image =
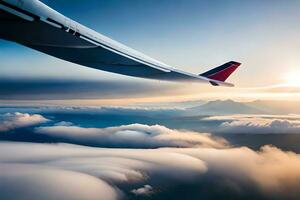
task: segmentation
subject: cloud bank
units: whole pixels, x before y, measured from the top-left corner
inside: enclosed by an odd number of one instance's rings
[[[164,94],[164,96],[175,94],[183,90],[181,84],[163,83],[157,84],[157,82],[141,80],[99,80],[83,80],[61,79],[33,79],[33,80],[20,78],[16,79],[8,79],[1,76],[0,83],[0,100],[48,100],[89,99],[105,99],[110,98],[114,99],[138,97],[143,97],[147,96],[149,97],[158,96]]]
[[[0,183],[1,199],[20,199],[24,200],[35,199],[65,199],[80,200],[84,199],[91,200],[97,200],[101,199],[106,200],[113,200],[118,198],[118,192],[112,187],[105,182],[87,174],[45,166],[41,165],[27,164],[4,164],[0,163]]]
[[[223,122],[219,126],[217,132],[222,133],[256,133],[260,134],[277,133],[300,133],[300,116],[296,115],[230,115],[226,116],[216,116],[208,117],[202,120],[209,121],[216,121]]]
[[[33,199],[39,199],[44,195],[51,199],[58,197],[62,199],[79,199],[83,197],[90,197],[85,199],[121,199],[126,198],[133,199],[142,197],[156,199],[167,197],[178,199],[185,197],[189,199],[201,199],[205,198],[216,199],[221,198],[240,199],[249,195],[255,199],[298,199],[300,183],[300,155],[290,152],[284,152],[274,147],[266,146],[257,152],[247,148],[216,149],[212,148],[174,148],[152,149],[108,149],[60,144],[5,143],[0,145],[0,178],[0,184],[6,187],[0,187],[2,197],[10,197],[14,199],[22,199],[29,196]],[[62,182],[65,188],[61,187]],[[176,190],[179,186],[180,190]]]
[[[20,143],[2,143],[0,147],[0,170],[0,177],[6,177],[0,180],[0,185],[8,185],[6,188],[0,187],[0,192],[2,197],[12,197],[12,199],[23,199],[24,194],[31,198],[39,199],[42,194],[48,196],[48,199],[54,199],[53,196],[47,194],[56,194],[56,190],[62,195],[63,199],[72,199],[73,196],[84,197],[85,195],[89,197],[89,193],[93,194],[91,199],[96,199],[97,194],[99,199],[120,199],[126,192],[130,193],[133,189],[142,187],[149,179],[156,187],[166,185],[171,181],[190,182],[198,177],[207,170],[203,161],[187,155],[175,152],[132,149],[105,149],[59,144],[60,145]],[[18,186],[18,177],[31,184],[25,184]],[[146,193],[149,187],[145,189],[137,189],[136,193]],[[42,181],[41,190],[36,190],[35,186]],[[66,184],[66,188],[62,189],[60,181]],[[22,196],[14,192],[21,189]],[[11,190],[7,191],[8,186],[13,186]],[[161,180],[153,177],[160,177],[165,176]],[[68,194],[71,190],[75,194]],[[12,172],[18,171],[16,175]],[[72,186],[71,182],[76,182]],[[26,165],[25,169],[21,170]],[[79,185],[82,188],[78,189]]]
[[[0,115],[0,132],[12,130],[18,128],[22,128],[35,125],[46,122],[49,120],[40,115],[36,114],[32,114],[32,115],[26,113],[22,113],[16,112],[14,113],[7,113],[3,115]]]
[[[244,147],[233,147],[224,139],[207,134],[184,130],[170,129],[160,125],[151,125],[135,124],[104,128],[88,128],[77,126],[67,121],[58,122],[54,120],[44,126],[40,124],[48,121],[42,115],[19,113],[3,115],[2,127],[6,127],[5,131],[13,130],[17,128],[35,125],[27,134],[29,139],[34,135],[47,137],[51,143],[28,143],[0,142],[0,197],[4,199],[67,199],[103,199],[107,200],[130,199],[149,199],[153,200],[164,199],[213,199],[279,199],[298,200],[300,195],[300,155],[292,152],[286,152],[272,146],[265,146],[257,151]],[[218,122],[220,128],[225,131],[244,130],[248,129],[262,134],[266,130],[292,130],[291,125],[296,131],[299,121],[298,116],[243,115],[207,117],[201,120],[211,122]]]
[[[143,148],[175,147],[204,147],[225,148],[227,144],[226,140],[203,133],[201,134],[196,132],[181,130],[175,130],[167,128],[163,126],[157,125],[152,126],[140,124],[133,124],[116,127],[102,128],[86,128],[75,126],[49,126],[36,128],[36,133],[44,135],[53,138],[57,141],[92,146],[104,147]]]

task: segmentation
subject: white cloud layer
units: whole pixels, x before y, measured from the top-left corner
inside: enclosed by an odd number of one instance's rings
[[[139,124],[134,124],[130,125],[126,125],[117,127],[102,128],[86,128],[75,126],[56,126],[40,127],[36,129],[37,133],[60,139],[66,142],[105,147],[116,147],[139,148],[175,147],[205,147],[224,148],[227,146],[227,142],[221,138],[213,137],[209,134],[202,134],[190,131],[169,129],[163,126],[157,125],[152,126]]]
[[[229,115],[227,116],[216,116],[208,117],[202,120],[211,121],[223,121],[219,126],[218,132],[223,133],[300,133],[300,115]]]
[[[154,183],[157,182],[156,177],[164,176],[165,178],[159,182],[160,185],[166,185],[175,180],[181,182],[189,182],[194,181],[207,170],[204,162],[191,156],[184,154],[170,151],[133,149],[105,149],[61,144],[57,145],[43,144],[17,143],[2,143],[0,147],[0,177],[6,177],[0,180],[0,185],[14,186],[12,192],[7,192],[7,188],[0,187],[0,193],[3,198],[10,197],[13,199],[23,199],[24,194],[37,199],[42,194],[55,194],[56,190],[62,195],[60,199],[70,199],[74,196],[83,197],[91,192],[91,200],[98,195],[98,199],[119,199],[123,196],[116,187],[119,184],[126,184],[133,187],[128,191],[134,190],[135,186],[142,184],[153,178]],[[29,184],[18,185],[18,176],[23,180]],[[37,191],[35,188],[38,183],[43,183]],[[66,188],[62,189],[61,182],[66,184]],[[14,192],[20,190],[23,195]],[[70,197],[69,191],[75,192]],[[76,182],[75,185],[70,185],[71,182]],[[54,199],[52,195],[47,199]],[[27,167],[23,169],[25,162]],[[18,174],[12,174],[15,170]]]
[[[1,199],[27,200],[38,199],[54,199],[62,199],[83,200],[81,199],[90,200],[113,200],[118,198],[119,194],[115,189],[105,182],[93,176],[87,174],[45,166],[41,165],[23,164],[0,164],[0,192]]]
[[[6,187],[0,187],[0,193],[3,198],[22,199],[29,197],[34,200],[46,196],[50,199],[121,199],[127,194],[147,194],[154,189],[159,192],[161,188],[165,189],[175,184],[191,184],[197,188],[192,195],[198,200],[200,195],[203,199],[208,191],[216,192],[223,189],[224,194],[229,191],[241,194],[247,191],[266,199],[298,199],[300,192],[300,156],[291,152],[284,152],[274,147],[266,146],[257,152],[247,148],[216,149],[212,148],[173,148],[151,149],[110,149],[58,144],[5,143],[0,144],[0,185]],[[171,192],[178,195],[175,190]]]
[[[0,142],[0,197],[4,199],[26,200],[51,199],[99,199],[108,200],[146,198],[151,198],[161,194],[172,199],[207,199],[235,199],[239,197],[254,197],[251,199],[281,199],[298,200],[300,195],[300,155],[292,152],[285,152],[275,147],[265,146],[258,151],[255,151],[245,147],[233,148],[223,139],[213,137],[209,134],[202,134],[194,132],[181,130],[174,130],[158,125],[151,126],[139,124],[105,128],[87,128],[79,127],[67,122],[61,122],[53,126],[39,127],[35,129],[35,133],[42,134],[74,144],[80,143],[88,146],[80,146],[68,144],[48,144]],[[278,116],[256,115],[231,115],[210,117],[203,119],[210,121],[221,121],[220,129],[232,133],[243,132],[270,133],[267,131],[282,130],[297,131],[300,126],[300,119],[296,116]],[[3,127],[7,130],[39,124],[48,121],[43,116],[17,113],[2,115],[6,122],[1,122]],[[106,145],[119,148],[99,148],[89,146],[102,147]],[[164,147],[166,148],[148,149],[156,147]],[[121,147],[129,147],[133,149],[120,148]],[[181,190],[177,190],[178,186]]]
[[[0,132],[12,130],[17,128],[21,128],[35,125],[49,121],[49,120],[40,115],[36,114],[31,114],[15,112],[16,113],[8,113],[0,115]]]

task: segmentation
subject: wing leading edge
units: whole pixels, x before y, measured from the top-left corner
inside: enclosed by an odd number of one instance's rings
[[[37,0],[15,1],[17,0],[0,0],[0,38],[16,42],[31,48],[70,62],[101,70],[131,76],[152,79],[171,81],[183,81],[208,82],[215,86],[233,86],[233,84],[224,82],[228,77],[240,64],[236,62],[232,61],[214,69],[199,75],[194,74],[175,69],[163,63],[149,57],[126,46],[100,34],[64,16]]]

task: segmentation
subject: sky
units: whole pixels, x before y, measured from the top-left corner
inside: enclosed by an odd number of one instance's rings
[[[168,97],[172,100],[176,99],[215,98],[227,98],[232,97],[244,100],[258,98],[289,98],[294,95],[299,96],[298,92],[290,93],[287,87],[300,85],[297,75],[300,71],[299,66],[298,50],[300,46],[298,19],[300,14],[298,10],[300,2],[291,0],[287,2],[277,0],[273,1],[236,1],[232,0],[224,1],[200,1],[194,0],[184,1],[180,0],[172,1],[162,0],[136,1],[123,1],[119,0],[105,1],[98,1],[94,0],[86,1],[45,0],[44,2],[63,14],[99,32],[176,68],[195,73],[200,73],[231,60],[239,61],[243,64],[232,76],[229,80],[237,85],[236,89],[221,88],[217,89],[209,86],[196,84],[191,86],[160,83],[105,72],[77,65],[51,57],[11,42],[0,40],[0,58],[1,62],[0,75],[1,79],[0,90],[7,88],[15,88],[11,84],[23,85],[24,80],[33,84],[37,81],[48,82],[57,82],[57,80],[70,82],[75,81],[93,85],[89,87],[99,91],[98,95],[93,91],[85,91],[91,99],[107,99],[112,97],[103,92],[103,88],[98,89],[94,82],[109,81],[108,86],[113,82],[120,85],[137,83],[145,86],[144,92],[139,92],[139,96],[126,90],[122,93],[120,89],[110,90],[120,95],[112,98],[151,98]],[[15,97],[21,89],[11,90],[9,94],[2,93],[8,100],[40,99],[33,88],[28,87],[28,95]],[[39,89],[46,92],[42,99],[67,99],[64,95],[49,91],[49,87],[45,86]],[[80,98],[78,93],[67,97],[76,99]],[[136,91],[135,87],[129,87],[131,91]],[[273,92],[274,86],[278,92]],[[59,85],[58,90],[64,87]]]

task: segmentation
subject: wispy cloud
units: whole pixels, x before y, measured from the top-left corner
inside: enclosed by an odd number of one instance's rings
[[[81,99],[85,100],[102,99],[117,99],[124,98],[128,99],[133,98],[137,98],[158,97],[171,95],[182,89],[182,85],[167,82],[159,83],[153,81],[141,80],[140,79],[128,81],[120,80],[83,80],[61,79],[8,79],[2,78],[0,81],[0,100],[66,100]]]

